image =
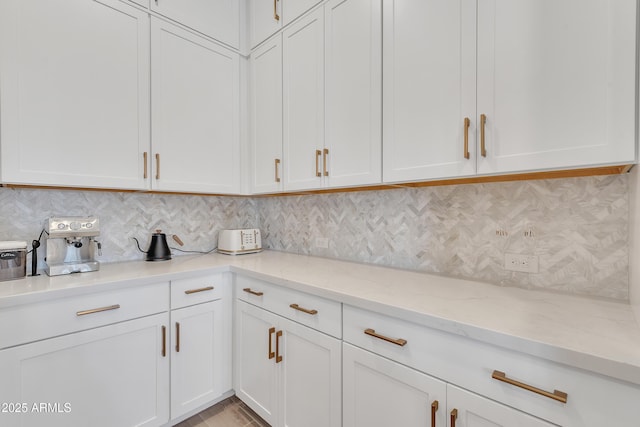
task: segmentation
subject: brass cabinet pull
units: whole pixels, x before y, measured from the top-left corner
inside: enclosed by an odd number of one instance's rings
[[[315,162],[316,175],[317,177],[321,177],[322,175],[319,169],[319,157],[321,156],[322,152],[321,150],[316,150],[315,153],[316,157]]]
[[[143,154],[143,168],[144,166],[143,178],[146,179],[148,178],[148,153],[145,151]]]
[[[275,182],[281,182],[281,180],[279,176],[279,166],[281,162],[281,160],[277,158],[275,160]]]
[[[455,427],[456,422],[458,415],[458,410],[454,408],[451,412],[450,415],[450,427]]]
[[[269,336],[268,353],[268,359],[271,359],[275,357],[275,353],[272,350],[272,337],[276,330],[275,331],[275,327],[271,327],[268,332],[269,332]]]
[[[164,326],[162,326],[162,357],[166,357],[166,327]]]
[[[180,352],[180,323],[178,322],[176,322],[176,348],[175,346],[176,352]]]
[[[207,286],[209,287],[198,288],[198,289],[187,290],[186,289],[185,294],[190,294],[207,291],[213,290],[215,288],[212,286]]]
[[[274,19],[277,21],[281,20],[280,19],[280,17],[277,12],[277,1],[279,0],[275,0],[273,1],[274,9]]]
[[[470,158],[469,147],[469,135],[470,119],[467,117],[465,117],[464,122],[464,152],[463,154],[465,159],[469,159]]]
[[[329,149],[325,148],[324,147],[323,154],[323,172],[324,176],[329,176],[329,173],[327,169],[327,156],[329,153]]]
[[[255,291],[254,291],[250,288],[244,288],[243,291],[248,293],[252,295],[259,296],[263,296],[264,294],[263,292]]]
[[[494,370],[492,374],[492,378],[497,380],[529,391],[546,397],[566,404],[568,395],[564,392],[556,390],[552,393],[529,385],[512,379],[508,378],[505,373],[500,371]]]
[[[290,304],[290,308],[306,313],[311,315],[315,315],[319,312],[317,310],[313,309],[308,309],[301,307],[297,304]]]
[[[397,339],[390,338],[376,333],[374,329],[369,328],[364,331],[365,335],[366,334],[385,341],[395,344],[399,346],[403,346],[407,344],[407,341],[399,338]]]
[[[439,406],[439,402],[436,400],[434,400],[431,405],[431,427],[436,427],[436,414]]]
[[[160,157],[159,153],[157,153],[155,154],[156,164],[156,177],[155,175],[156,180],[159,180],[160,178]]]
[[[77,317],[78,316],[82,316],[101,312],[119,309],[121,305],[117,304],[116,304],[114,305],[98,308],[86,310],[76,312]]]
[[[283,334],[282,330],[281,330],[276,333],[276,339],[275,337],[276,345],[276,363],[280,363],[283,359],[282,355],[280,355],[279,348],[279,339]]]
[[[485,141],[485,133],[486,117],[485,113],[480,115],[481,141],[481,155],[482,157],[486,157],[487,155]]]

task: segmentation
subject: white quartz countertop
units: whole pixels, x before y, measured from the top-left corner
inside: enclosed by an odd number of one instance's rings
[[[499,286],[478,282],[443,277],[408,271],[266,250],[258,255],[227,256],[219,254],[177,257],[170,261],[156,263],[140,261],[102,265],[99,272],[54,277],[40,276],[0,283],[0,308],[127,286],[164,281],[216,271],[233,271],[348,304],[371,310],[474,339],[631,382],[640,385],[640,324],[629,304]]]

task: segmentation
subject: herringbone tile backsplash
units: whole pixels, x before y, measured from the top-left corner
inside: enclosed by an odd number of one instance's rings
[[[0,240],[32,240],[39,235],[44,219],[53,216],[96,214],[101,220],[103,251],[102,262],[143,259],[131,237],[138,237],[144,250],[154,229],[181,236],[187,250],[207,250],[216,245],[218,231],[227,228],[260,227],[266,248],[415,270],[505,285],[624,300],[628,300],[629,240],[628,176],[614,176],[401,189],[316,195],[261,198],[223,197],[0,188]],[[539,255],[540,270],[538,274],[516,273],[503,270],[505,252]],[[327,238],[330,246],[326,249],[317,246],[317,238]]]

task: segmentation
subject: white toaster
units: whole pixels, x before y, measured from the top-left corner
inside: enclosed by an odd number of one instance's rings
[[[237,229],[233,230],[221,230],[218,237],[218,247],[217,251],[220,253],[232,255],[254,253],[262,251],[262,246],[260,230],[258,229]]]

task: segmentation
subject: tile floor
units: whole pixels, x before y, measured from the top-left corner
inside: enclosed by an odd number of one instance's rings
[[[233,396],[192,417],[182,422],[174,427],[269,427],[269,425],[236,397]]]

